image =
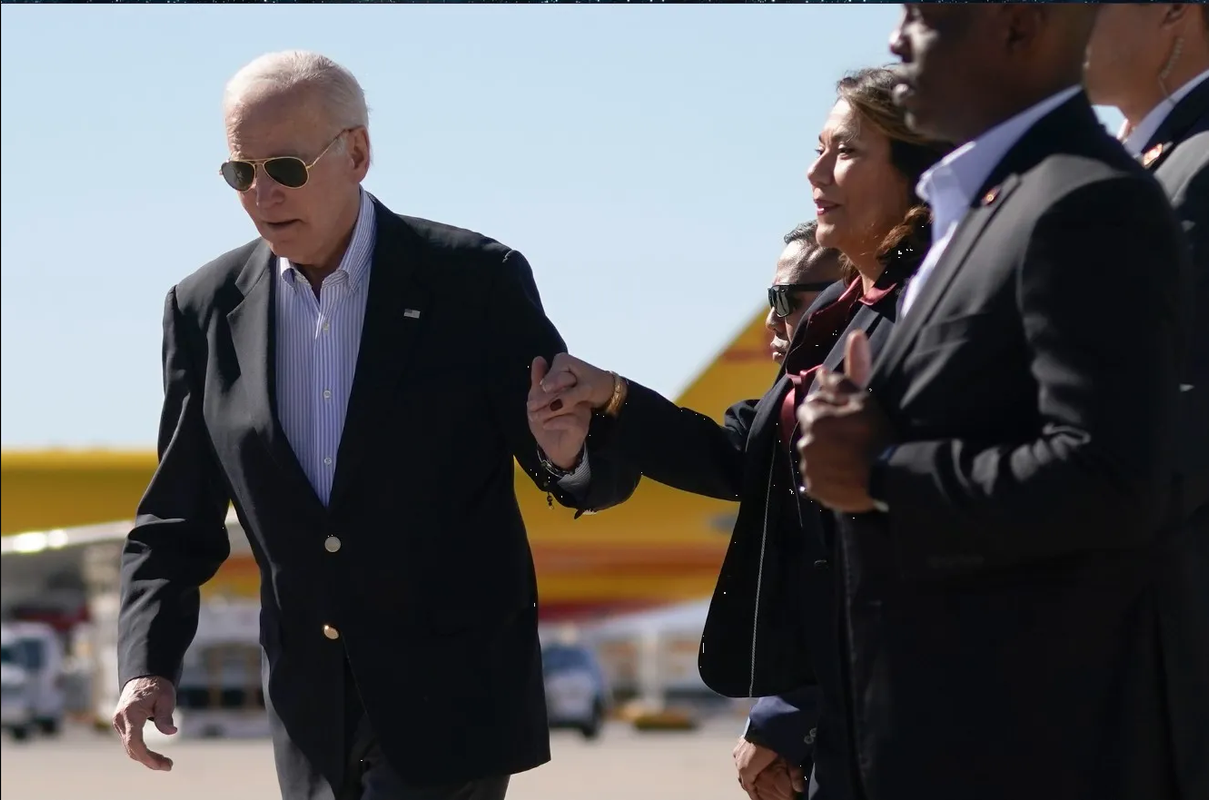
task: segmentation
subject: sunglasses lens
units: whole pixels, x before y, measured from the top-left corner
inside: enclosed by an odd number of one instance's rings
[[[769,302],[774,314],[778,317],[783,318],[789,315],[793,310],[793,306],[792,299],[789,295],[788,291],[780,287],[773,287],[769,289]]]
[[[266,174],[276,182],[287,188],[300,188],[307,183],[308,173],[305,163],[299,159],[291,157],[269,159],[263,166]]]
[[[255,172],[255,165],[237,161],[229,161],[222,164],[220,171],[224,179],[233,189],[242,192],[250,188],[254,180]]]

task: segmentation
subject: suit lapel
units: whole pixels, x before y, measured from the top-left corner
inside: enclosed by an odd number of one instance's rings
[[[338,454],[337,465],[329,507],[334,508],[346,494],[353,477],[371,447],[381,421],[390,411],[390,403],[399,386],[405,366],[426,320],[430,293],[418,281],[423,254],[415,234],[403,220],[375,201],[377,232],[369,281],[366,311],[357,363]]]
[[[919,331],[929,319],[949,286],[960,271],[986,228],[1021,181],[1018,174],[1011,174],[1001,185],[987,190],[958,226],[905,318],[899,321],[884,351],[874,367],[871,385],[878,385],[885,376],[896,368]]]
[[[823,361],[822,366],[826,371],[833,372],[842,366],[846,350],[847,337],[853,332],[861,330],[869,334],[876,328],[881,316],[873,305],[861,304],[853,318]]]
[[[970,209],[958,227],[906,317],[896,324],[881,356],[875,363],[871,386],[876,390],[884,390],[888,378],[900,364],[919,331],[930,318],[945,292],[963,266],[987,227],[1021,182],[1021,176],[1055,153],[1101,153],[1101,145],[1110,145],[1113,139],[1104,129],[1084,92],[1080,92],[1036,122],[1012,147],[993,170],[975,196]]]
[[[779,423],[780,411],[786,394],[790,387],[790,380],[787,374],[782,370],[781,374],[770,390],[757,406],[748,441],[765,441],[767,436],[764,432],[769,425],[774,426],[774,430],[771,440],[776,441],[776,427]]]
[[[275,363],[275,258],[266,242],[261,241],[252,254],[235,284],[244,296],[237,306],[226,315],[240,371],[239,388],[243,393],[251,425],[298,497],[310,497],[321,512],[322,507],[281,427],[277,413]]]
[[[897,294],[873,305],[861,305],[851,322],[822,363],[822,368],[829,372],[843,369],[848,336],[857,330],[864,331],[869,340],[871,352],[875,354],[881,352],[880,341],[883,335],[879,324],[885,319],[885,315],[878,309],[882,302],[896,302]],[[813,391],[817,377],[817,373],[813,376],[808,392]]]

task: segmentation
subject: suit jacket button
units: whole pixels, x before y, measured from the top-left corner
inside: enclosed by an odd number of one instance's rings
[[[820,570],[824,570],[829,568],[829,562],[825,559],[820,559],[813,562],[813,568]]]
[[[330,640],[337,640],[340,635],[337,629],[330,625],[325,624],[323,627],[323,635]]]
[[[329,535],[324,542],[324,547],[327,552],[334,553],[340,550],[341,546],[341,540],[337,537],[333,535]]]

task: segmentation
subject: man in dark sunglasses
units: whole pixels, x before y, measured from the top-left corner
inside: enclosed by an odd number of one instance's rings
[[[371,162],[365,98],[354,76],[329,59],[311,52],[266,55],[241,70],[228,86],[225,104],[229,157],[219,170],[254,223],[260,238],[215,259],[169,290],[164,313],[164,399],[159,440],[160,461],[123,552],[118,654],[123,691],[113,720],[129,756],[152,769],[171,770],[172,760],[147,749],[142,732],[147,721],[172,734],[176,681],[198,624],[199,590],[230,554],[224,519],[232,503],[260,564],[262,587],[261,639],[267,660],[266,691],[282,797],[351,800],[502,800],[511,776],[550,759],[538,636],[534,568],[514,491],[514,458],[549,495],[582,512],[612,506],[632,495],[639,473],[618,469],[596,435],[587,445],[559,431],[531,435],[525,409],[534,355],[550,358],[567,347],[543,310],[530,266],[520,253],[474,232],[395,214],[360,187]],[[476,320],[478,348],[465,350],[465,320]],[[592,486],[582,481],[590,452]]]
[[[773,360],[782,364],[798,325],[807,310],[821,292],[841,278],[842,270],[838,251],[817,247],[815,239],[816,221],[812,220],[796,227],[784,237],[785,247],[777,262],[773,283],[768,290],[769,311],[766,323],[772,335],[771,348]]]

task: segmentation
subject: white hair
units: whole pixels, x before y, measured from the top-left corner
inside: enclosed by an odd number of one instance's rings
[[[226,85],[223,101],[224,113],[229,117],[249,96],[263,92],[274,93],[304,87],[317,91],[326,113],[334,124],[343,129],[368,126],[368,109],[362,87],[350,71],[326,56],[302,50],[291,50],[262,55],[238,71]]]

